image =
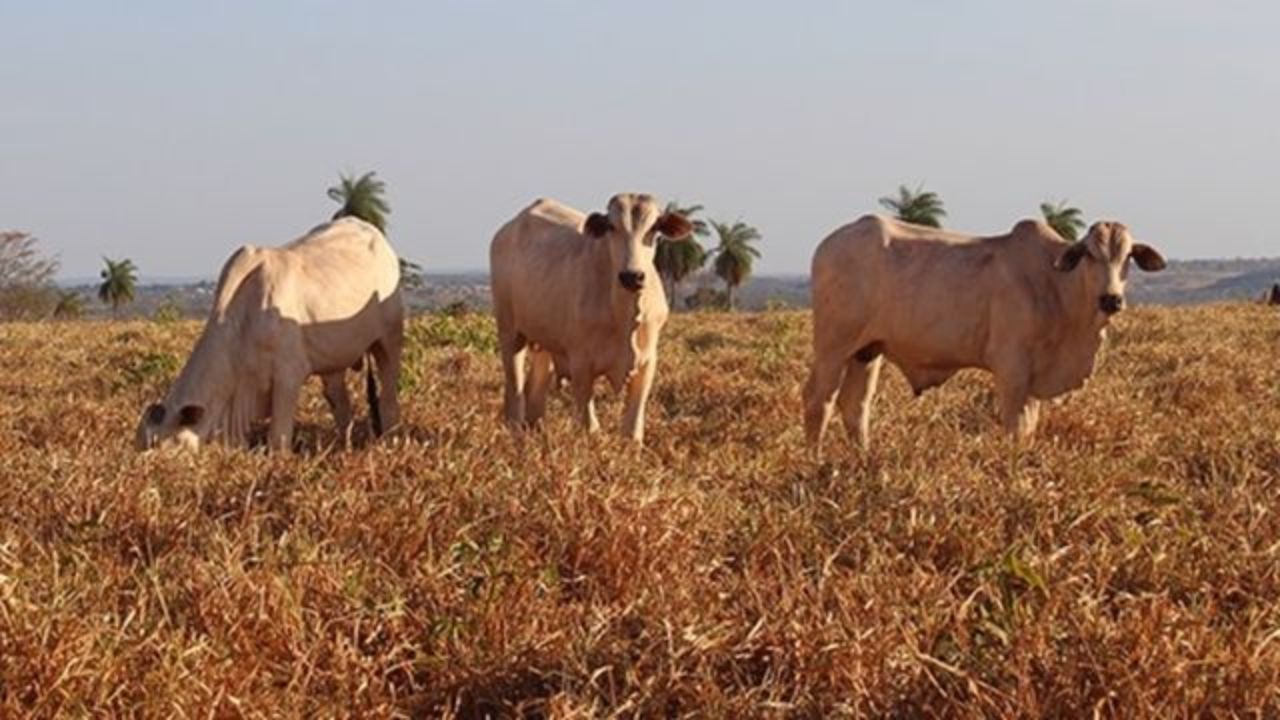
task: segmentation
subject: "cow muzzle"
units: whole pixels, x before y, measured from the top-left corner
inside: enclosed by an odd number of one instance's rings
[[[1121,295],[1112,293],[1100,295],[1099,302],[1099,308],[1105,315],[1112,315],[1123,309],[1124,305],[1124,299]]]
[[[627,290],[633,292],[637,292],[644,288],[645,273],[638,271],[623,271],[618,274],[618,279],[621,285]]]

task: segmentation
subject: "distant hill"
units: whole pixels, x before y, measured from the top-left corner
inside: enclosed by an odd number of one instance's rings
[[[1280,282],[1280,258],[1265,259],[1238,259],[1170,261],[1166,270],[1156,273],[1145,273],[1135,269],[1129,275],[1128,295],[1131,302],[1138,304],[1178,305],[1221,301],[1257,299],[1275,283]],[[738,291],[739,304],[745,309],[762,309],[769,306],[807,307],[809,302],[809,278],[801,275],[776,275],[755,277]],[[723,284],[712,276],[704,276],[687,285],[693,288],[704,286],[722,288]]]
[[[1139,304],[1177,305],[1220,301],[1257,299],[1275,283],[1280,282],[1280,258],[1266,259],[1238,259],[1170,261],[1166,270],[1156,273],[1145,273],[1134,269],[1129,276],[1128,295],[1131,302]],[[740,305],[747,309],[762,309],[769,306],[807,307],[809,302],[809,281],[806,275],[776,275],[753,278],[738,293]],[[692,288],[705,286],[722,289],[723,284],[712,276],[703,276],[688,285]]]
[[[1280,258],[1171,261],[1165,271],[1151,274],[1135,271],[1130,274],[1129,295],[1133,303],[1170,305],[1259,298],[1273,283],[1280,282]],[[486,312],[491,306],[489,279],[485,272],[426,273],[423,287],[407,294],[410,307],[415,312],[439,310],[452,305]],[[139,287],[136,301],[124,309],[124,316],[150,316],[163,306],[175,307],[183,316],[202,316],[208,312],[215,284],[213,279],[184,278],[172,280],[146,278]],[[809,300],[809,280],[806,275],[762,275],[750,279],[737,293],[739,307],[750,311],[773,307],[807,307]],[[685,298],[700,288],[723,289],[723,283],[711,273],[704,273],[682,284],[676,306],[683,308]],[[97,281],[78,282],[64,281],[62,287],[79,290],[94,299]],[[105,316],[109,314],[95,299],[90,305],[91,314]]]
[[[1266,259],[1242,259],[1171,261],[1165,271],[1150,274],[1136,271],[1130,275],[1129,294],[1132,301],[1140,303],[1163,304],[1187,304],[1239,299],[1257,299],[1276,282],[1280,282],[1280,258]]]

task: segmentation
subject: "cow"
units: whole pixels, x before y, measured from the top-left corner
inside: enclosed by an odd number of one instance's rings
[[[850,439],[868,448],[870,411],[883,358],[900,368],[916,395],[942,384],[961,368],[979,368],[993,373],[1004,431],[1025,439],[1033,434],[1039,415],[1039,403],[1080,387],[1090,375],[1109,320],[1125,307],[1125,288],[1130,258],[1144,271],[1160,271],[1166,264],[1158,250],[1135,241],[1124,224],[1098,221],[1079,242],[1066,242],[1047,224],[1034,220],[1019,221],[1008,234],[978,237],[911,224],[872,214],[834,231],[820,243],[812,259],[813,363],[805,389],[804,426],[810,446],[820,450],[823,432],[838,404]]]
[[[241,247],[222,267],[211,312],[193,351],[163,401],[146,408],[137,430],[136,444],[140,451],[167,444],[195,449],[212,441],[246,447],[251,423],[270,417],[268,444],[273,449],[290,451],[296,410],[302,386],[310,375],[319,375],[340,433],[348,438],[353,414],[345,383],[345,370],[367,364],[366,384],[375,434],[394,427],[398,421],[397,385],[403,336],[403,310],[398,257],[378,228],[350,216],[318,227],[302,237],[280,248]]]
[[[616,391],[626,389],[621,433],[643,444],[645,404],[655,378],[659,335],[670,309],[653,261],[658,242],[681,242],[691,234],[692,224],[680,214],[664,212],[653,197],[645,194],[617,194],[609,200],[606,213],[585,214],[552,199],[538,199],[498,230],[489,248],[493,303],[504,374],[504,417],[513,429],[536,426],[544,414],[547,393],[551,382],[569,379],[576,415],[589,433],[599,429],[593,401],[594,384],[600,376],[607,378]]]
[[[1272,287],[1263,293],[1261,300],[1262,304],[1275,306],[1276,305],[1280,305],[1280,283],[1273,283]]]

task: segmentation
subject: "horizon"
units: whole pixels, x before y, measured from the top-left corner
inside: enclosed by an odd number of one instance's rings
[[[762,231],[760,275],[805,275],[813,248],[833,229],[869,211],[901,184],[937,191],[946,203],[948,227],[980,235],[1002,232],[1046,201],[1067,200],[1093,219],[1118,218],[1173,260],[1273,257],[1271,233],[1255,209],[1280,202],[1280,170],[1264,152],[1277,141],[1280,48],[1270,36],[1280,8],[1259,2],[1232,3],[1230,8],[1136,0],[1043,7],[983,0],[964,6],[815,3],[803,9],[660,1],[636,9],[568,0],[511,7],[489,2],[351,8],[335,2],[274,6],[232,2],[209,7],[178,7],[148,0],[123,9],[84,3],[0,8],[13,45],[0,80],[18,102],[0,117],[0,134],[20,141],[0,145],[0,228],[31,232],[61,264],[59,279],[95,277],[103,256],[133,258],[144,278],[212,276],[238,245],[282,245],[333,214],[326,192],[340,174],[374,170],[388,184],[389,238],[403,256],[439,273],[482,272],[492,232],[536,196],[553,196],[588,211],[616,192],[635,189],[706,207],[709,217],[750,222]]]
[[[141,285],[170,285],[193,284],[217,282],[220,266],[205,274],[152,275],[144,272],[137,275],[137,282]],[[1280,252],[1273,255],[1233,255],[1193,257],[1181,257],[1173,256],[1165,258],[1171,265],[1194,263],[1229,262],[1257,262],[1262,263],[1280,261]],[[444,276],[489,275],[489,268],[484,266],[434,269],[425,266],[421,274],[425,277]],[[101,279],[97,273],[70,275],[63,273],[60,265],[59,272],[54,279],[56,285],[63,287],[85,286],[98,283]],[[753,278],[774,278],[809,277],[809,270],[770,270],[752,271],[746,282]],[[703,267],[695,275],[713,272],[709,267]],[[232,247],[228,252],[228,259],[234,251]],[[405,257],[411,261],[415,258]]]
[[[169,285],[191,285],[203,283],[216,283],[219,275],[216,271],[207,275],[155,275],[139,274],[137,280],[138,285],[164,286]],[[1273,256],[1234,256],[1190,258],[1165,258],[1170,265],[1202,263],[1229,262],[1262,263],[1280,262],[1280,255]],[[436,277],[457,277],[478,275],[488,277],[489,268],[462,268],[460,269],[424,269],[421,274],[426,278]],[[59,276],[54,280],[59,287],[78,287],[98,284],[102,279],[97,275]],[[782,278],[809,278],[809,271],[764,271],[752,273],[743,284],[757,278],[777,279]],[[696,272],[693,276],[714,274],[711,269],[705,267]]]

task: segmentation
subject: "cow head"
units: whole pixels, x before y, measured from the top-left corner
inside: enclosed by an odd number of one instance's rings
[[[656,282],[654,261],[659,235],[671,240],[682,240],[690,235],[693,226],[686,218],[676,213],[663,212],[653,197],[648,194],[617,194],[609,201],[607,214],[593,213],[586,218],[583,230],[585,234],[608,244],[612,270],[622,288],[631,292],[640,292],[647,282]]]
[[[1124,295],[1130,257],[1143,271],[1152,272],[1165,268],[1165,260],[1159,252],[1152,247],[1134,241],[1126,226],[1116,222],[1097,222],[1090,228],[1085,238],[1068,246],[1055,261],[1054,266],[1058,271],[1083,273],[1088,296],[1103,316],[1111,316],[1125,307]]]
[[[201,431],[206,410],[203,405],[188,404],[174,411],[162,403],[155,403],[148,407],[141,419],[137,430],[135,444],[136,448],[141,451],[164,446],[177,446],[194,450],[199,449],[203,435]]]

